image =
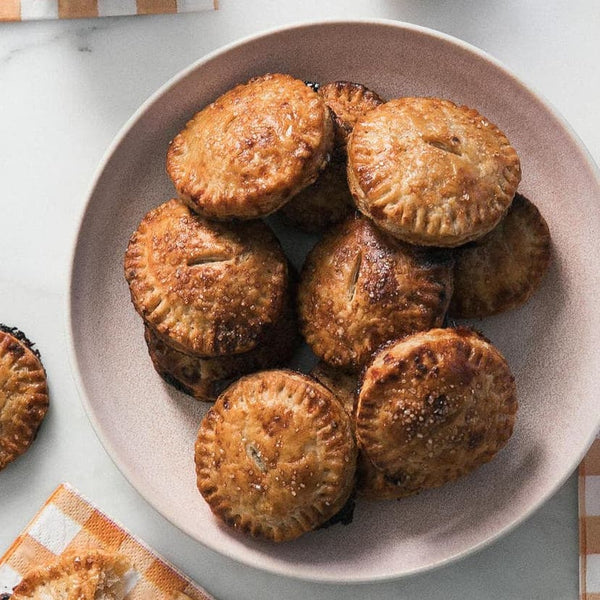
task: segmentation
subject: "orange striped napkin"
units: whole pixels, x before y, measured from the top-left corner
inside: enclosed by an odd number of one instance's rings
[[[66,18],[80,18],[126,15],[136,15],[191,12],[209,9],[216,9],[218,0],[0,0],[0,21],[11,21]]]
[[[205,591],[163,559],[142,542],[134,537],[93,506],[68,484],[61,484],[53,493],[25,530],[13,543],[5,554],[0,559],[0,596],[11,593],[13,588],[30,568],[52,561],[64,553],[83,547],[98,547],[124,555],[134,567],[126,576],[126,600],[213,600]]]
[[[595,440],[579,468],[579,528],[580,550],[580,600],[600,600],[600,434]]]

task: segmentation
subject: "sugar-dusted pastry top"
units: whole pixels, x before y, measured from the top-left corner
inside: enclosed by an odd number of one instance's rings
[[[498,128],[474,109],[456,105],[450,101],[437,98],[400,98],[386,103],[367,113],[355,126],[348,143],[348,177],[351,190],[359,210],[373,219],[377,225],[402,240],[420,245],[453,247],[475,240],[493,229],[510,205],[521,177],[519,157],[506,137]]]
[[[325,523],[341,510],[353,491],[356,462],[356,448],[348,416],[340,403],[331,392],[309,377],[292,371],[276,370],[256,373],[242,378],[232,385],[221,395],[202,421],[197,438],[195,455],[198,487],[214,513],[230,526],[251,535],[273,541],[291,540]]]
[[[356,409],[356,433],[359,446],[375,468],[383,473],[389,483],[396,486],[399,496],[442,485],[470,472],[493,457],[506,443],[512,434],[517,408],[517,403],[514,379],[504,358],[494,346],[477,333],[465,328],[448,328],[418,333],[391,344],[380,352],[365,371]]]
[[[373,352],[383,343],[414,332],[441,325],[452,293],[453,263],[450,255],[447,251],[418,248],[400,242],[374,226],[371,221],[361,216],[350,218],[326,235],[313,249],[307,257],[301,276],[298,301],[301,330],[316,355],[334,366],[356,371],[369,360]]]
[[[524,304],[538,288],[549,266],[551,254],[551,241],[549,229],[543,217],[533,203],[523,196],[517,193],[506,215],[496,228],[477,241],[455,249],[455,286],[449,309],[449,315],[459,318],[483,317],[506,311]]]
[[[123,556],[98,549],[84,548],[69,553],[57,558],[54,562],[37,567],[28,572],[14,590],[11,600],[122,600],[125,595],[125,585],[124,576],[132,567]]]
[[[35,438],[39,427],[48,409],[49,401],[46,374],[37,352],[32,349],[32,344],[21,332],[4,326],[0,326],[0,470],[27,450]]]
[[[171,143],[167,157],[167,170],[179,195],[204,216],[217,219],[247,219],[266,215],[276,210],[295,194],[314,181],[327,162],[333,146],[333,125],[330,113],[322,98],[302,81],[285,74],[268,74],[253,79],[230,90],[195,115]]]
[[[193,213],[181,200],[173,199],[148,212],[131,238],[125,256],[125,272],[134,306],[149,326],[172,346],[184,352],[205,356],[240,353],[254,348],[282,313],[288,282],[287,262],[279,243],[268,226],[260,221],[233,223],[217,223],[207,221]]]

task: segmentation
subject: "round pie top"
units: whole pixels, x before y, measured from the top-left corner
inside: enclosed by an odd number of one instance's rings
[[[342,221],[355,211],[352,196],[348,187],[346,172],[346,161],[335,155],[329,164],[323,171],[315,183],[305,188],[281,208],[281,212],[289,222],[308,232],[318,232],[324,230]]]
[[[307,376],[290,371],[278,370],[258,373],[244,377],[233,384],[221,395],[202,421],[196,444],[196,460],[198,488],[214,513],[230,526],[257,537],[274,541],[290,540],[323,524],[341,510],[352,493],[356,463],[356,448],[348,417],[339,401],[325,388]]]
[[[55,562],[37,567],[28,572],[14,590],[11,600],[122,600],[125,595],[125,585],[124,576],[130,569],[129,562],[123,556],[98,549],[87,548],[61,556]]]
[[[22,333],[17,330],[0,326],[0,470],[28,449],[34,439],[47,410],[49,402],[46,375],[38,355],[32,349],[32,345]]]
[[[551,240],[548,226],[537,208],[525,197],[517,193],[509,210],[499,225],[484,237],[471,244],[455,249],[455,286],[448,313],[457,318],[482,317],[500,313],[524,304],[538,288],[549,266],[551,253]]]
[[[287,263],[279,243],[268,226],[260,221],[224,224],[209,222],[196,215],[182,201],[173,199],[149,212],[131,238],[125,256],[125,275],[129,284],[133,305],[146,322],[175,349],[202,356],[213,356],[245,352],[256,346],[268,329],[282,314],[288,279]]]
[[[172,142],[167,155],[167,169],[180,197],[186,199],[198,213],[210,218],[223,219],[237,218],[246,219],[267,215],[282,206],[289,198],[314,181],[329,159],[333,144],[333,124],[328,108],[318,94],[303,82],[285,74],[267,74],[233,88],[194,116]]]
[[[244,353],[212,357],[201,357],[184,353],[170,346],[149,327],[145,325],[145,338],[149,354],[156,371],[168,383],[199,400],[213,402],[227,384],[234,379],[251,372],[281,366],[290,359],[299,341],[296,318],[290,301],[286,301],[286,307],[282,316],[269,330],[262,341],[254,348]]]
[[[454,247],[479,238],[495,227],[510,205],[520,180],[520,163],[516,152],[502,132],[474,109],[456,105],[450,101],[436,98],[399,98],[377,107],[356,124],[348,143],[348,181],[358,209],[373,219],[379,226],[400,239],[419,245]]]
[[[385,475],[389,484],[396,486],[399,496],[444,484],[470,472],[478,466],[490,460],[506,443],[512,434],[517,407],[514,379],[504,358],[487,340],[467,328],[435,329],[408,337],[382,350],[365,371],[356,409],[356,433],[359,446],[374,466]]]
[[[362,84],[344,81],[337,81],[320,86],[318,92],[334,114],[336,146],[340,148],[346,147],[348,137],[357,121],[361,119],[366,113],[384,102],[376,93],[370,90]]]
[[[381,344],[414,332],[441,325],[452,293],[453,262],[448,251],[418,248],[402,243],[381,231],[364,217],[352,217],[333,230],[316,245],[308,256],[302,272],[298,298],[300,325],[306,340],[317,356],[334,366],[355,371],[366,363]]]

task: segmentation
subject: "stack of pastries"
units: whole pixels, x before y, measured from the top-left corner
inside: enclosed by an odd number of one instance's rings
[[[493,458],[512,435],[517,407],[515,381],[503,356],[483,335],[465,326],[447,326],[449,318],[479,318],[521,306],[539,286],[551,258],[548,226],[535,206],[517,191],[521,176],[519,157],[502,131],[475,110],[440,98],[400,98],[387,101],[361,84],[338,81],[321,86],[281,74],[267,74],[235,87],[198,112],[168,146],[167,169],[178,196],[148,213],[132,236],[125,257],[125,273],[134,307],[143,319],[149,354],[160,376],[202,401],[217,399],[200,424],[195,449],[197,486],[215,515],[236,529],[267,540],[285,541],[338,521],[349,522],[356,495],[374,499],[397,499],[451,482]],[[308,232],[326,232],[306,258],[298,283],[272,230],[262,218],[276,212],[291,225]],[[296,348],[300,333],[319,361],[309,375],[283,368]]]

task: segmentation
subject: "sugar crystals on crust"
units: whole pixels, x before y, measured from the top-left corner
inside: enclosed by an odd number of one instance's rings
[[[442,485],[468,473],[489,460],[506,444],[512,433],[517,409],[517,403],[514,379],[505,360],[497,349],[480,335],[468,329],[435,329],[410,336],[383,349],[365,371],[356,409],[356,432],[358,444],[375,468],[383,473],[388,483],[396,488],[398,497]]]
[[[224,224],[206,221],[192,212],[182,201],[173,199],[148,212],[131,238],[125,256],[125,274],[135,309],[151,327],[173,347],[183,352],[204,356],[240,353],[254,348],[282,313],[288,282],[287,262],[279,243],[268,226],[260,221]]]
[[[461,318],[482,317],[500,313],[524,304],[538,288],[549,266],[551,253],[551,240],[548,226],[537,208],[525,197],[517,193],[509,210],[500,224],[484,237],[455,251],[455,286],[449,309],[450,316]]]
[[[340,403],[329,390],[305,375],[284,370],[262,372],[244,377],[233,384],[221,395],[202,421],[197,438],[195,455],[198,487],[214,514],[237,530],[265,539],[279,542],[293,539],[322,525],[341,510],[353,491],[356,462],[356,448],[348,416]]]
[[[31,343],[20,331],[0,325],[0,470],[27,450],[35,438],[39,427],[46,413],[49,402],[46,374],[38,354],[32,348]]]
[[[98,549],[88,548],[74,551],[57,558],[54,562],[37,567],[28,572],[14,590],[11,600],[122,600],[126,594],[124,576],[131,567],[127,559],[118,554]]]
[[[441,325],[452,293],[452,260],[448,252],[414,247],[400,242],[377,228],[367,219],[360,216],[350,218],[326,235],[313,249],[308,256],[302,271],[298,299],[300,326],[307,342],[317,356],[334,366],[356,371],[369,360],[373,352],[383,343],[414,332]]]
[[[269,74],[253,79],[230,90],[195,115],[171,143],[167,157],[167,169],[180,197],[186,200],[197,212],[209,218],[222,219],[248,219],[266,215],[276,210],[301,189],[315,181],[319,173],[327,163],[333,146],[333,125],[329,110],[319,95],[301,81],[285,74]]]
[[[479,238],[494,228],[510,205],[521,177],[519,157],[506,137],[498,128],[474,109],[456,105],[450,101],[437,98],[400,98],[386,103],[367,113],[355,126],[348,143],[348,179],[357,207],[385,230],[402,240],[419,245],[454,247]]]

